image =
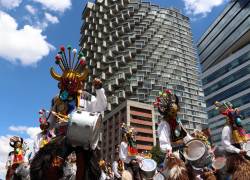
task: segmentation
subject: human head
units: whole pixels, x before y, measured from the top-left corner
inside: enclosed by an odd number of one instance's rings
[[[59,53],[57,54],[55,58],[56,60],[56,64],[58,64],[62,71],[62,75],[57,74],[52,67],[50,70],[51,76],[58,81],[59,81],[58,86],[61,91],[60,96],[61,100],[67,100],[69,96],[72,96],[77,95],[78,91],[79,91],[84,88],[83,87],[84,82],[86,79],[89,73],[89,71],[86,67],[86,63],[85,58],[82,52],[81,52],[77,55],[77,50],[75,49],[74,48],[71,52],[71,46],[67,46],[68,52],[68,58],[66,57],[65,48],[62,46],[60,49]],[[71,59],[71,53],[73,53],[73,59]],[[77,59],[75,63],[75,57],[77,56]]]
[[[165,120],[169,119],[176,118],[178,111],[180,110],[179,101],[178,97],[174,94],[173,94],[171,90],[167,89],[163,92],[160,92],[158,97],[156,98],[156,102],[154,102],[154,106],[156,106],[157,107],[160,114],[164,116]]]
[[[22,148],[23,142],[23,138],[16,136],[14,136],[10,138],[10,143],[9,143],[11,147],[15,148],[14,149],[18,148]]]

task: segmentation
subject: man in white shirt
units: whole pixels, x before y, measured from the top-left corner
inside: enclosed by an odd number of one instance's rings
[[[246,151],[241,149],[241,147],[234,142],[232,136],[232,129],[229,124],[229,123],[225,126],[224,127],[222,131],[222,138],[221,143],[224,148],[227,151],[225,152],[232,153],[242,154],[245,155],[246,153]]]
[[[137,153],[137,150],[135,146],[135,141],[134,134],[132,128],[129,128],[124,130],[123,139],[120,145],[119,153],[119,157],[124,163],[125,169],[131,168],[133,173],[133,176],[135,180],[142,180],[140,173],[140,170],[138,161],[136,157]],[[129,143],[132,145],[131,147],[129,144]]]
[[[121,172],[122,173],[121,171],[123,170],[119,169],[119,152],[115,152],[115,159],[113,163],[112,164],[112,169],[114,173],[115,179],[117,180],[121,180],[121,174],[122,176]]]
[[[59,53],[55,57],[56,61],[55,62],[62,71],[62,74],[56,73],[52,67],[50,70],[51,76],[58,81],[59,95],[52,99],[51,112],[48,118],[48,120],[51,129],[55,129],[56,140],[44,147],[48,148],[52,148],[47,151],[43,147],[43,152],[37,154],[32,162],[33,166],[31,174],[32,174],[31,178],[38,179],[40,178],[34,176],[39,174],[41,179],[50,177],[52,179],[59,179],[61,175],[60,171],[67,156],[74,150],[76,154],[76,164],[77,166],[76,179],[86,179],[87,176],[99,176],[99,170],[92,170],[99,166],[94,164],[98,164],[94,155],[99,137],[100,128],[99,127],[92,140],[93,144],[89,145],[87,150],[80,146],[75,147],[68,141],[67,137],[68,119],[71,113],[75,110],[90,112],[90,116],[96,113],[101,113],[106,110],[107,102],[105,91],[102,87],[102,81],[96,78],[93,80],[92,85],[96,92],[96,97],[82,90],[84,89],[84,85],[90,71],[86,65],[87,64],[84,56],[81,51],[78,55],[76,49],[72,49],[70,45],[66,48],[62,46]],[[43,154],[50,155],[52,160],[50,163],[49,168],[39,168],[45,163],[41,163],[40,157],[44,157]],[[57,151],[54,154],[50,153],[52,151]],[[66,57],[66,52],[68,52],[68,57]],[[84,138],[84,133],[81,137]],[[74,55],[70,56],[72,52]]]
[[[166,153],[166,157],[169,157],[172,153],[172,151],[175,151],[179,149],[184,145],[184,141],[187,141],[191,139],[191,137],[183,127],[180,121],[177,116],[177,114],[180,108],[179,105],[179,101],[178,97],[169,90],[168,89],[163,92],[161,92],[159,97],[158,97],[156,102],[154,104],[157,108],[158,106],[159,113],[164,116],[163,117],[158,127],[158,133],[160,145],[160,150],[161,148],[162,152]]]

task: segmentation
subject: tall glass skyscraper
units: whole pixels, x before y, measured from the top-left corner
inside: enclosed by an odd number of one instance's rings
[[[196,51],[193,45],[192,36],[190,27],[189,18],[181,14],[177,9],[169,8],[162,8],[156,5],[138,0],[96,0],[95,3],[88,2],[82,14],[83,23],[81,31],[82,35],[80,42],[83,52],[86,54],[89,67],[92,71],[89,80],[89,85],[94,77],[98,77],[103,80],[108,97],[108,106],[109,112],[127,99],[150,104],[153,103],[160,90],[167,88],[172,90],[180,97],[181,107],[180,117],[185,123],[186,128],[189,130],[196,128],[201,129],[202,125],[207,123],[207,116],[205,110],[204,96],[201,84],[198,78],[199,74],[196,56]]]
[[[203,35],[198,44],[199,55],[202,68],[202,80],[209,120],[208,121],[210,128],[212,131],[213,141],[219,144],[221,139],[221,132],[225,122],[225,118],[223,118],[213,106],[214,101],[230,101],[235,107],[239,107],[243,116],[245,117],[243,123],[248,130],[250,130],[250,51],[250,0],[235,0],[230,2],[219,17],[214,22]]]

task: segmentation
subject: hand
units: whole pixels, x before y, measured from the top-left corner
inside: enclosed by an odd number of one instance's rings
[[[94,82],[92,83],[95,88],[96,89],[100,89],[102,86],[102,81],[100,79],[96,78],[92,81]]]
[[[248,152],[244,150],[240,150],[240,154],[242,155],[246,155],[247,153]]]
[[[172,152],[172,150],[167,150],[166,152],[166,156],[169,157],[171,156]]]

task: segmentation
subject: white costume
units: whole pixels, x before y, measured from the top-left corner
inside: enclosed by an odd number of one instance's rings
[[[121,178],[121,176],[118,171],[118,162],[116,161],[114,161],[112,165],[112,169],[114,173],[114,176],[117,178]]]
[[[162,152],[166,153],[167,149],[168,151],[172,151],[171,138],[171,133],[169,123],[166,121],[161,121],[161,122],[158,127],[158,133],[160,145],[160,148]],[[184,143],[185,143],[192,139],[192,138],[187,132],[187,134],[183,139]]]
[[[224,127],[222,131],[222,139],[221,143],[223,147],[224,147],[227,152],[232,153],[240,153],[240,149],[235,147],[236,146],[231,145],[234,144],[232,137],[232,130],[230,126],[228,125],[227,125],[225,126]]]
[[[119,153],[119,157],[124,163],[129,164],[131,160],[131,159],[128,155],[128,144],[126,142],[122,141],[120,145]]]
[[[158,127],[158,134],[159,138],[160,146],[161,151],[165,153],[167,150],[172,151],[172,149],[170,137],[170,127],[168,122],[166,121],[161,121],[161,122]]]

